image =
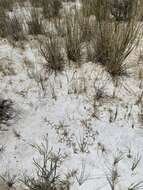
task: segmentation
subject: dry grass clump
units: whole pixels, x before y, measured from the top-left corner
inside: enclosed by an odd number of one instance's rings
[[[108,8],[110,8],[109,4],[110,6],[110,1],[108,0],[109,1],[105,0],[106,1],[102,0],[81,0],[81,5],[82,5],[81,9],[82,13],[85,17],[88,17],[92,15],[96,16],[98,20],[99,17],[105,20],[106,19],[109,17],[110,13],[110,9]]]
[[[55,18],[60,16],[60,10],[62,7],[62,1],[60,0],[42,0],[42,5],[43,13],[44,17],[50,19]]]
[[[58,71],[59,72],[63,71],[65,63],[64,58],[63,51],[62,53],[61,46],[61,42],[58,37],[53,34],[48,34],[47,38],[45,42],[43,40],[39,43],[41,44],[40,46],[40,50],[41,54],[45,60],[46,62],[45,66],[48,72],[54,72],[56,75]]]
[[[89,17],[84,17],[81,12],[80,12],[77,19],[78,19],[78,23],[80,28],[81,36],[81,40],[83,40],[83,42],[89,42],[93,39],[95,31],[94,32],[95,28],[95,23],[93,19]]]
[[[116,20],[121,21],[126,21],[130,19],[135,15],[137,10],[134,9],[137,8],[136,2],[137,4],[138,2],[139,1],[131,0],[126,0],[122,1],[124,0],[118,1],[112,0],[111,3],[111,13],[115,18]]]
[[[62,38],[65,37],[66,33],[66,31],[64,19],[61,19],[59,18],[54,20],[54,25],[56,32],[57,35]]]
[[[7,23],[7,18],[6,14],[4,10],[0,10],[0,37],[5,38],[7,35],[7,26],[6,21]]]
[[[134,12],[139,10],[135,9],[137,10],[134,9],[138,7],[137,6],[138,2],[141,4],[142,4],[140,0],[140,2],[137,0],[101,0],[81,0],[82,9],[81,7],[81,9],[84,16],[89,16],[94,15],[98,18],[105,20],[108,18],[110,18],[114,17],[116,20],[121,21],[125,21],[132,18],[136,13]]]
[[[42,0],[29,0],[32,6],[34,7],[38,7],[42,6]]]
[[[7,17],[6,24],[7,36],[8,36],[10,40],[15,41],[20,41],[25,39],[25,37],[22,24],[16,16],[15,14],[13,17]]]
[[[136,10],[140,11],[138,3],[134,8],[134,16],[130,19],[129,19],[125,22],[121,22],[116,20],[113,18],[111,19],[107,17],[104,20],[104,15],[108,15],[106,13],[106,9],[108,14],[108,0],[105,0],[101,7],[99,2],[99,12],[96,13],[96,28],[94,37],[91,43],[92,51],[96,54],[92,57],[96,57],[96,60],[104,65],[106,70],[108,71],[113,78],[127,74],[127,66],[124,61],[133,50],[136,46],[139,39],[141,25],[142,24],[138,23],[139,15]],[[103,9],[100,8],[102,7]]]
[[[6,13],[5,9],[1,9],[0,12],[0,37],[5,38],[6,38],[7,36],[8,40],[13,41],[17,41],[24,40],[25,38],[23,27],[22,23],[19,20],[16,15],[10,16]]]
[[[94,15],[94,11],[93,6],[94,1],[92,0],[81,0],[81,6],[82,4],[81,10],[83,15],[86,17],[93,15]]]
[[[62,0],[30,0],[31,5],[34,7],[40,7],[42,8],[44,17],[50,19],[55,18],[60,16],[60,10],[62,7]]]
[[[65,23],[66,30],[65,43],[65,48],[68,60],[80,64],[82,58],[83,40],[81,36],[81,32],[80,27],[78,21],[78,16],[79,16],[77,11],[76,10],[74,14],[70,13],[66,14]]]
[[[125,60],[128,56],[133,50],[136,47],[139,35],[139,31],[140,27],[137,22],[136,24],[134,20],[127,23],[120,23],[116,22],[108,23],[106,22],[98,23],[98,30],[96,38],[96,53],[97,61],[103,64],[112,77],[119,76],[126,74],[126,65],[124,62]]]
[[[0,9],[5,9],[11,11],[13,7],[13,5],[15,2],[15,0],[1,0],[0,3]]]
[[[29,21],[27,22],[29,31],[29,34],[34,35],[43,34],[44,32],[43,23],[42,25],[42,20],[38,11],[36,8],[33,8],[31,11],[31,17]]]

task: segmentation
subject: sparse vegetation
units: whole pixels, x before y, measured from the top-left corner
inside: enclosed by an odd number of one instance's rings
[[[143,5],[142,0],[0,0],[0,86],[1,92],[0,96],[5,98],[0,98],[0,178],[2,185],[8,189],[15,189],[19,183],[29,190],[37,190],[104,189],[143,190],[142,172],[143,166],[142,157],[143,97],[143,72],[142,39]],[[23,180],[18,181],[14,173],[19,176],[22,169],[24,173]],[[10,167],[11,173],[2,173],[5,167]],[[46,136],[40,145],[36,144],[44,134]],[[36,152],[32,152],[30,144]]]

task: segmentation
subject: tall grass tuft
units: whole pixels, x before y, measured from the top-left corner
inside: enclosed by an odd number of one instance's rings
[[[62,1],[60,0],[42,0],[42,5],[43,13],[44,17],[50,19],[55,18],[60,16],[60,10],[62,7]]]
[[[10,11],[12,10],[14,2],[16,1],[14,0],[1,0],[0,3],[0,9],[4,9]]]
[[[105,0],[106,1],[102,0],[81,0],[81,9],[82,13],[85,17],[89,17],[89,16],[93,15],[97,17],[97,20],[100,16],[100,18],[104,19],[108,18],[110,13],[108,12],[110,11],[109,8],[110,1],[108,0],[109,1]]]
[[[56,75],[58,71],[59,72],[63,71],[65,62],[64,59],[63,53],[61,49],[61,44],[59,38],[53,34],[48,34],[47,40],[44,42],[45,41],[41,41],[41,43],[40,50],[41,54],[45,60],[46,62],[45,66],[46,68],[50,73],[53,72],[54,72]]]
[[[76,10],[75,13],[68,13],[66,14],[65,25],[66,29],[65,42],[65,48],[68,60],[71,61],[75,62],[79,64],[80,64],[82,58],[82,54],[83,40],[81,37],[81,32],[80,27],[78,21],[78,13]]]
[[[125,21],[132,18],[134,16],[135,12],[135,8],[137,8],[136,3],[138,3],[138,1],[132,0],[126,0],[118,1],[112,0],[111,5],[111,13],[115,18],[116,20],[121,21]]]
[[[109,11],[108,7],[109,5],[107,0],[104,1],[104,6],[99,4],[98,4],[100,12],[96,12],[96,28],[94,37],[92,42],[92,46],[94,49],[96,60],[104,65],[106,70],[108,71],[113,78],[117,76],[122,76],[126,74],[127,74],[127,66],[124,62],[131,52],[133,51],[137,44],[139,39],[140,34],[141,24],[138,22],[140,14],[139,2],[134,4],[134,12],[132,17],[124,22],[122,22],[113,18],[107,17],[103,19],[106,14],[105,10]],[[103,7],[102,9],[100,8]]]
[[[25,37],[22,24],[19,20],[15,14],[13,17],[8,17],[6,22],[7,28],[7,36],[11,39],[9,40],[17,41],[24,40],[25,38]]]
[[[7,35],[7,23],[6,25],[7,21],[7,17],[6,13],[4,9],[1,9],[0,12],[0,37],[5,38]]]
[[[42,0],[30,0],[31,5],[34,7],[40,7],[42,4]]]
[[[40,15],[37,9],[35,8],[34,7],[31,11],[31,17],[29,21],[26,23],[28,24],[29,34],[36,35],[45,33],[44,32],[44,27],[43,29],[42,18],[41,20]]]

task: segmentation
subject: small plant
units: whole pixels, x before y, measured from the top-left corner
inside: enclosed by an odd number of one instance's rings
[[[97,145],[97,152],[98,154],[100,150],[101,154],[106,154],[107,152],[107,150],[104,144],[100,142],[98,142]]]
[[[86,136],[82,135],[84,136],[80,136],[79,141],[77,137],[76,139],[77,143],[77,146],[80,152],[85,153],[86,151],[86,154],[89,150],[88,149],[88,138],[87,140]]]
[[[113,165],[116,166],[123,158],[123,154],[122,153],[118,153],[114,156],[114,160]]]
[[[39,89],[39,93],[43,96],[47,95],[46,94],[47,81],[48,77],[47,77],[44,69],[42,68],[43,69],[38,69],[37,70],[38,66],[37,62],[31,62],[30,60],[26,59],[24,61],[24,68],[26,71],[29,78],[34,80],[36,82]]]
[[[1,125],[3,124],[8,125],[9,121],[12,120],[15,116],[15,112],[13,106],[13,102],[11,100],[5,99],[1,99],[0,102],[0,125]]]
[[[93,146],[93,145],[95,142],[97,133],[94,131],[92,127],[88,125],[85,121],[82,121],[81,124],[82,129],[83,127],[82,132],[82,133],[81,135],[80,133],[78,138],[75,134],[75,143],[73,143],[73,149],[75,153],[79,152],[84,153],[88,153],[90,151],[89,148],[89,147]]]
[[[53,72],[54,72],[56,75],[58,71],[59,72],[63,71],[65,62],[64,59],[63,53],[62,53],[60,45],[61,45],[59,40],[58,37],[52,34],[49,34],[47,40],[46,38],[46,42],[41,42],[40,49],[41,54],[45,60],[46,62],[45,67],[50,73]]]
[[[82,163],[81,170],[79,175],[76,175],[76,179],[79,185],[79,186],[83,185],[86,181],[91,180],[91,179],[89,175],[85,174],[86,170],[85,172],[86,168],[86,163],[83,159]]]
[[[33,148],[40,154],[41,158],[41,163],[40,163],[34,159],[34,164],[36,168],[37,172],[36,171],[36,176],[32,178],[32,177],[25,176],[24,178],[25,179],[21,181],[31,190],[35,189],[40,190],[58,190],[60,189],[69,190],[69,184],[67,183],[64,183],[65,181],[61,179],[60,174],[58,174],[58,170],[63,158],[59,150],[57,154],[54,154],[52,150],[53,149],[49,149],[48,140],[46,136],[44,140],[45,142],[40,145],[33,145]],[[67,186],[65,185],[67,184]]]

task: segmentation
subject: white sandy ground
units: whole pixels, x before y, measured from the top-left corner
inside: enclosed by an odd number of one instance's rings
[[[107,190],[111,189],[107,180],[106,176],[110,174],[115,156],[122,154],[123,158],[119,163],[117,167],[119,179],[116,185],[116,190],[127,190],[132,183],[137,183],[143,180],[143,124],[139,120],[141,105],[137,103],[142,91],[141,82],[138,78],[138,72],[143,66],[142,61],[138,62],[139,54],[143,43],[141,42],[139,48],[134,51],[126,61],[128,65],[130,76],[122,79],[115,90],[115,85],[103,68],[98,64],[89,63],[83,64],[81,68],[68,68],[60,74],[56,76],[50,75],[45,82],[46,90],[45,95],[37,83],[34,78],[38,78],[42,73],[40,65],[44,61],[39,53],[36,42],[33,37],[29,37],[29,42],[24,43],[25,49],[21,49],[17,47],[13,48],[6,40],[0,39],[0,64],[7,73],[0,72],[0,87],[1,91],[0,96],[3,98],[10,98],[14,103],[14,108],[16,111],[16,118],[11,122],[10,126],[2,126],[0,133],[0,146],[4,146],[5,150],[0,153],[0,175],[3,175],[7,170],[11,175],[17,175],[17,182],[13,187],[19,190],[19,178],[20,180],[25,172],[28,175],[34,175],[35,171],[33,164],[33,158],[40,158],[30,144],[39,144],[43,141],[43,137],[47,135],[49,142],[49,147],[53,147],[54,152],[58,152],[59,147],[62,153],[68,155],[60,167],[59,171],[62,176],[73,169],[78,171],[77,177],[79,179],[83,164],[85,167],[83,179],[88,179],[80,186],[75,178],[71,180],[71,190],[96,190],[100,189]],[[89,132],[87,136],[87,148],[85,153],[81,152],[78,144],[89,127]],[[103,89],[104,97],[97,102],[98,106],[94,110],[93,106],[94,102],[94,97],[98,89]],[[141,160],[134,171],[131,170],[132,164],[137,155],[141,156]],[[28,73],[23,60],[25,60],[30,63]],[[0,190],[8,189],[1,184]],[[57,129],[62,122],[64,128]],[[131,151],[131,158],[128,158],[129,150]],[[67,136],[63,136],[67,130],[68,132]],[[15,134],[15,132],[19,134],[19,138]],[[95,117],[93,114],[95,111]]]

